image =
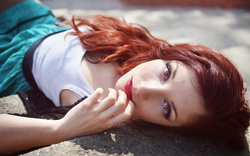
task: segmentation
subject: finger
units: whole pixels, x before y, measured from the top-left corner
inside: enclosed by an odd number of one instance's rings
[[[128,105],[127,105],[125,110],[126,111],[122,112],[116,116],[115,116],[109,120],[109,124],[111,125],[115,125],[119,123],[124,122],[131,118],[132,115],[135,107],[134,103],[131,101],[129,101]]]
[[[60,27],[61,25],[61,23],[59,22],[55,22],[55,25]]]
[[[59,20],[62,21],[62,22],[66,20],[63,16],[58,16],[60,17],[55,17]]]
[[[99,99],[102,95],[103,93],[103,89],[101,88],[99,88],[95,90],[94,93],[93,93],[85,100],[83,101],[87,101],[85,102],[89,105],[96,104]]]
[[[118,90],[118,95],[119,95],[117,100],[115,104],[113,105],[108,109],[104,112],[107,116],[108,118],[112,118],[111,117],[116,115],[123,111],[124,111],[125,107],[126,109],[127,101],[127,97],[125,93],[126,92],[124,92],[120,90]]]
[[[97,109],[101,112],[105,111],[107,109],[116,103],[117,95],[117,93],[115,89],[111,89],[110,87],[108,96],[104,99],[102,101],[99,105]]]
[[[55,25],[61,27],[70,27],[70,24],[67,22],[55,22]]]

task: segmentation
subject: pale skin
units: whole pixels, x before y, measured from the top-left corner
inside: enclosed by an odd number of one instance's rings
[[[12,115],[2,114],[0,116],[0,134],[1,138],[0,143],[0,153],[8,154],[17,152],[26,149],[34,147],[53,144],[76,137],[95,133],[100,132],[104,130],[112,127],[118,123],[124,122],[130,118],[132,114],[134,107],[132,103],[130,102],[127,104],[126,100],[127,98],[125,93],[121,91],[116,91],[113,89],[109,89],[109,95],[99,103],[96,102],[103,95],[103,90],[99,88],[92,95],[72,109],[60,120],[47,120],[13,116]]]
[[[48,120],[19,117],[4,114],[0,115],[0,136],[2,136],[0,142],[0,153],[11,153],[33,147],[52,144],[80,136],[96,133],[112,127],[118,123],[127,121],[133,115],[143,120],[167,126],[177,127],[187,123],[193,120],[192,116],[199,115],[203,115],[205,111],[202,106],[202,100],[193,84],[195,77],[193,71],[180,62],[172,61],[165,61],[160,59],[144,63],[134,68],[126,74],[122,76],[113,84],[112,81],[116,80],[117,74],[110,69],[110,64],[93,64],[88,62],[84,62],[89,64],[88,69],[92,71],[99,71],[101,65],[103,70],[98,72],[98,74],[106,74],[114,78],[113,80],[109,79],[95,83],[103,88],[108,87],[106,84],[111,84],[116,89],[107,89],[107,96],[105,97],[102,89],[98,88],[93,94],[67,113],[65,117],[60,120]],[[128,100],[127,96],[124,92],[124,85],[129,77],[133,77],[133,96],[132,101]],[[163,111],[163,99],[174,102],[175,106],[175,112],[172,105],[171,113],[168,119],[164,118]],[[173,79],[173,74],[169,74],[167,82],[163,78],[166,67],[166,63],[170,63],[172,72],[176,71]],[[67,97],[67,91],[62,97],[61,93],[61,100],[70,102],[75,96],[72,92],[68,90],[69,95]],[[89,79],[93,79],[95,72],[87,72],[83,74]],[[98,99],[103,99],[99,104],[97,101]]]
[[[82,68],[82,73],[95,91],[93,94],[72,109],[60,120],[46,120],[21,117],[4,114],[0,114],[0,153],[11,154],[26,149],[34,147],[48,145],[71,139],[75,137],[96,133],[112,127],[118,123],[125,122],[133,115],[143,120],[167,126],[180,126],[192,120],[192,116],[197,115],[203,115],[205,111],[202,106],[203,102],[197,91],[195,84],[196,79],[192,70],[180,62],[170,61],[156,60],[144,63],[136,67],[123,76],[117,74],[112,67],[116,64],[92,64],[83,58],[81,66]],[[62,105],[68,105],[73,103],[78,99],[72,91],[68,90],[63,90],[60,94],[60,101]],[[130,101],[124,91],[124,84],[132,77],[133,79],[133,97]],[[166,119],[163,114],[163,109],[164,99],[175,103],[175,111],[172,104],[170,116]],[[167,62],[171,64],[172,74],[178,68],[174,79],[171,73],[167,81],[163,81],[163,77]],[[7,4],[8,7],[20,1],[8,1],[13,4]],[[102,102],[97,102],[99,98]]]
[[[135,106],[133,116],[137,117],[145,121],[167,126],[178,127],[193,121],[197,116],[204,115],[206,112],[203,106],[203,100],[198,91],[197,80],[193,70],[181,62],[164,60],[159,59],[143,63],[134,68],[122,76],[117,75],[113,69],[111,64],[93,64],[84,59],[82,60],[82,69],[87,69],[82,71],[87,80],[89,81],[93,88],[97,87],[101,87],[105,90],[110,87],[120,90],[125,91],[125,84],[131,77],[133,80],[133,87],[132,91],[133,97],[131,100]],[[168,119],[165,118],[163,114],[163,108],[164,100],[168,101],[171,108],[171,112]],[[166,64],[168,64],[171,71],[169,75],[164,77],[164,72],[167,69]],[[65,99],[67,99],[66,95]]]
[[[107,89],[105,92],[105,96],[101,102],[99,103],[96,101],[103,96],[104,92],[102,88],[97,88],[93,94],[68,112],[62,119],[58,120],[48,120],[31,118],[15,116],[6,114],[0,114],[0,137],[1,135],[0,144],[0,153],[5,154],[9,154],[17,152],[34,147],[48,145],[71,139],[75,137],[96,133],[112,127],[118,123],[125,122],[131,117],[134,107],[133,103],[128,101],[126,95],[123,91],[111,89]],[[0,10],[1,12],[10,7],[24,0],[1,0]],[[71,100],[65,103],[71,104],[71,102],[76,100],[69,95],[73,92],[65,92],[67,97]],[[65,94],[62,91],[61,95]]]

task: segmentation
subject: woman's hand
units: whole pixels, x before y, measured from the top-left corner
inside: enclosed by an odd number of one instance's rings
[[[128,100],[126,95],[122,90],[116,91],[113,89],[109,89],[109,95],[99,103],[98,100],[103,94],[103,90],[99,88],[89,97],[80,103],[67,113],[63,119],[59,120],[58,128],[64,140],[67,140],[76,137],[84,135],[96,133],[112,127],[118,123],[124,122],[130,118],[134,109],[134,104]]]
[[[9,154],[17,152],[29,148],[53,144],[80,136],[99,132],[112,127],[118,123],[128,120],[131,116],[134,109],[134,104],[128,101],[126,95],[123,91],[118,91],[118,92],[113,89],[109,89],[109,95],[103,100],[99,104],[98,99],[102,96],[103,90],[101,89],[97,89],[91,96],[83,101],[73,108],[67,113],[65,117],[59,120],[49,120],[30,118],[4,114],[0,114],[0,137],[1,135],[0,144],[0,153]]]
[[[56,22],[55,25],[61,27],[71,27],[70,24],[72,17],[68,15],[65,14],[55,17],[62,22]]]

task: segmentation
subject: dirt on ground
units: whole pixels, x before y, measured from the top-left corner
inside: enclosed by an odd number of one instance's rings
[[[120,18],[124,17],[129,23],[138,23],[146,27],[155,36],[166,40],[172,43],[181,43],[185,42],[194,43],[199,43],[218,50],[232,60],[241,73],[248,91],[246,98],[250,100],[250,69],[250,12],[244,9],[229,10],[220,8],[206,9],[199,7],[165,7],[161,2],[161,6],[152,6],[153,1],[143,1],[138,0],[134,1],[127,0],[127,3],[135,3],[140,1],[140,6],[132,5],[128,6],[117,0],[105,0],[101,1],[97,0],[42,0],[43,3],[53,9],[53,12],[57,15],[65,14],[70,15],[83,16],[97,14],[103,14]],[[209,156],[213,155],[224,156],[249,156],[250,133],[246,133],[246,148],[244,150],[240,150],[228,143],[206,136],[202,136],[196,135],[192,136],[188,136],[178,130],[164,127],[144,122],[137,119],[131,119],[130,121],[118,125],[106,131],[96,134],[81,137],[38,149],[34,149],[19,155],[108,155],[163,156],[197,156]],[[0,113],[26,113],[25,107],[17,95],[13,95],[4,98],[0,98]],[[238,2],[250,2],[246,0],[234,0]],[[143,7],[144,2],[149,4]],[[221,1],[208,1],[215,3]],[[199,3],[205,3],[205,0],[203,0]],[[169,2],[180,2],[176,0]],[[161,0],[155,0],[155,3]],[[168,1],[160,1],[165,3]],[[182,3],[187,2],[183,0]],[[228,0],[228,2],[234,3]]]

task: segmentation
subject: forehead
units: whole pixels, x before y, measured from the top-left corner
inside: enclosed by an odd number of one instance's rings
[[[204,105],[204,101],[199,92],[199,87],[197,79],[194,70],[192,69],[188,66],[180,62],[178,62],[178,72],[176,75],[176,80],[172,82],[175,83],[175,101],[176,109],[178,112],[179,121],[186,123],[190,120],[190,118],[197,115],[201,115],[205,113]]]

